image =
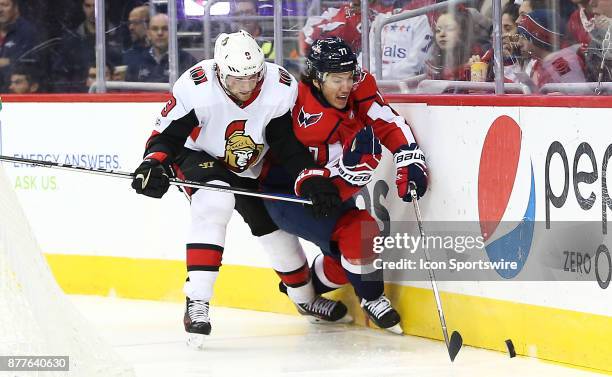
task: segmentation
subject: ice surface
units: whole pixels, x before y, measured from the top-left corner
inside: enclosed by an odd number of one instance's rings
[[[185,344],[186,337],[182,328],[183,304],[85,296],[70,296],[81,311],[94,325],[99,332],[128,362],[133,364],[139,377],[233,376],[280,376],[381,377],[385,376],[422,377],[525,377],[534,376],[576,377],[601,376],[597,374],[523,357],[509,358],[507,354],[464,346],[454,363],[450,363],[444,343],[411,336],[397,336],[386,332],[349,325],[311,325],[303,317],[225,308],[211,307],[211,314],[213,330],[202,351],[190,350]]]

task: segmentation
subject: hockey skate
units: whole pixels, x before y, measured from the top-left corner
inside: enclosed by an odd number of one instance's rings
[[[370,319],[379,327],[395,334],[401,335],[403,331],[400,325],[400,317],[397,311],[392,306],[390,302],[383,293],[379,298],[371,301],[361,300],[361,306],[367,314]]]
[[[188,346],[197,349],[202,349],[203,347],[205,337],[209,335],[211,331],[211,327],[209,315],[209,302],[201,300],[192,300],[187,297],[186,300],[186,308],[184,316],[184,324],[185,330],[188,334],[187,342]]]
[[[301,315],[306,316],[309,321],[314,324],[341,324],[353,322],[353,318],[348,312],[347,307],[340,301],[336,301],[317,295],[310,303],[295,304],[298,311]],[[287,294],[287,288],[281,281],[279,285],[279,290],[283,293]]]

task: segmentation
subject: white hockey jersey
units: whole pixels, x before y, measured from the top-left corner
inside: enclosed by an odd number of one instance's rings
[[[272,63],[266,63],[266,71],[265,78],[257,95],[241,105],[234,102],[225,92],[214,70],[214,60],[205,60],[198,63],[182,74],[173,87],[173,96],[167,103],[156,121],[153,136],[163,134],[190,134],[183,146],[196,151],[203,151],[223,162],[227,168],[242,177],[257,178],[261,172],[263,158],[269,147],[266,141],[266,127],[271,120],[282,116],[291,110],[297,97],[297,82],[284,68]],[[178,121],[184,118],[197,120],[198,124],[186,130],[168,130],[169,127],[186,128],[190,126]]]

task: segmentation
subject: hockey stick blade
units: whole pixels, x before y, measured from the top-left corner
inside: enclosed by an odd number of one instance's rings
[[[248,190],[249,189],[238,188],[208,183],[203,183],[173,178],[170,177],[169,184],[176,186],[203,189],[222,192],[248,196],[259,197],[265,199],[293,202],[304,204],[313,205],[310,200],[291,195],[279,193],[266,193]],[[0,161],[12,162],[18,164],[26,164],[49,168],[79,172],[133,180],[133,174],[121,171],[109,170],[98,168],[90,168],[60,163],[0,155]]]
[[[461,348],[463,344],[463,340],[462,337],[459,332],[455,331],[451,334],[450,340],[448,346],[448,350],[451,362],[454,362],[454,360]]]

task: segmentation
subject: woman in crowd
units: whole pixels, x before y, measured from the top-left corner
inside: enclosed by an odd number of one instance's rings
[[[446,11],[440,14],[435,23],[434,33],[435,35],[435,42],[430,60],[427,63],[427,74],[429,79],[448,80],[453,80],[470,81],[470,58],[474,55],[482,56],[483,52],[481,45],[475,40],[471,15],[465,8],[458,8]]]

